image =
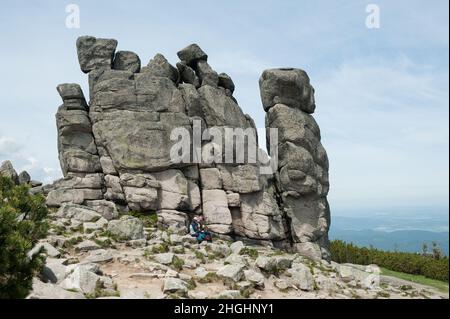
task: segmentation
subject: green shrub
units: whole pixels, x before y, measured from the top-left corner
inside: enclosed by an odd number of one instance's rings
[[[349,263],[365,265],[375,264],[393,271],[416,275],[422,275],[429,278],[448,282],[449,270],[449,262],[448,257],[440,256],[436,259],[434,255],[415,254],[413,253],[384,251],[373,248],[359,247],[352,244],[339,240],[331,241],[330,248],[332,260],[338,263]]]
[[[185,263],[183,259],[176,256],[174,256],[172,263],[173,268],[179,271],[181,271],[182,270]]]
[[[39,239],[44,238],[48,230],[48,224],[46,220],[48,211],[45,205],[45,198],[41,195],[30,195],[27,186],[17,186],[8,178],[0,176],[0,299],[11,298],[22,298],[26,297],[32,287],[32,280],[35,275],[41,271],[44,263],[44,257],[39,253],[30,258],[26,255],[37,243]]]

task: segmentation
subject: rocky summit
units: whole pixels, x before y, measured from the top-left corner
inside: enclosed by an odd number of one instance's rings
[[[85,36],[77,40],[78,56],[81,70],[88,75],[90,93],[87,98],[78,84],[61,84],[56,88],[63,101],[56,114],[59,157],[64,177],[47,186],[32,180],[27,172],[17,173],[9,161],[1,165],[0,174],[10,178],[17,184],[26,184],[33,194],[44,193],[49,211],[50,233],[29,252],[29,257],[44,250],[47,258],[42,272],[34,279],[29,299],[140,298],[221,298],[448,298],[448,295],[429,287],[381,275],[377,265],[363,266],[330,262],[328,235],[330,224],[330,210],[327,200],[329,187],[327,154],[321,143],[320,129],[312,115],[316,110],[314,91],[307,74],[303,70],[288,68],[265,70],[260,79],[262,111],[266,113],[267,149],[271,157],[260,149],[254,123],[250,116],[243,113],[234,96],[235,85],[229,75],[216,72],[208,63],[208,55],[195,43],[177,52],[181,61],[172,66],[162,54],[157,54],[143,67],[139,56],[130,51],[116,51],[118,41]],[[187,232],[192,217],[202,215],[213,236],[213,241],[200,243]],[[232,148],[226,143],[230,129],[246,132],[246,136],[232,135]],[[188,133],[190,139],[186,142],[180,132]],[[252,142],[256,149],[252,157]]]
[[[127,211],[146,213],[156,212],[160,225],[175,229],[186,229],[192,216],[202,213],[210,230],[217,235],[234,239],[247,238],[264,245],[269,245],[317,259],[329,259],[328,232],[330,224],[330,210],[326,199],[329,188],[327,155],[320,141],[320,130],[312,115],[316,108],[313,89],[308,76],[303,70],[288,68],[265,70],[260,79],[261,98],[266,117],[266,128],[268,133],[276,129],[276,139],[268,139],[267,145],[272,161],[267,166],[268,155],[259,148],[255,124],[251,117],[243,112],[233,94],[236,85],[228,74],[216,72],[208,62],[208,55],[196,44],[191,44],[178,52],[179,62],[173,67],[162,54],[157,54],[145,65],[141,67],[141,60],[135,53],[128,51],[116,51],[118,41],[84,36],[76,40],[80,69],[88,75],[90,93],[86,96],[79,85],[69,83],[58,85],[57,90],[63,101],[56,114],[59,156],[64,178],[45,188],[48,206],[57,208],[69,204],[91,207],[109,221]],[[250,149],[242,151],[237,142],[231,148],[231,160],[225,160],[227,148],[209,133],[214,130],[225,134],[228,129],[246,130],[244,149],[254,139],[257,148],[255,161],[250,160]],[[180,129],[194,136],[201,136],[200,144],[190,141],[187,145],[190,151],[181,161],[174,160],[172,149],[179,141],[173,138],[173,132]],[[203,155],[218,149],[211,161],[203,161]]]

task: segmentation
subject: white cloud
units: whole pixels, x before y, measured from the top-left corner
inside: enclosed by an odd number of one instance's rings
[[[43,167],[42,163],[34,156],[30,155],[24,147],[13,139],[5,136],[0,136],[0,163],[6,160],[10,160],[17,172],[27,171],[33,179],[40,180],[45,183],[50,183],[61,177],[61,172],[59,168]]]
[[[54,168],[44,167],[43,169],[46,174],[51,174],[55,172],[55,169]]]
[[[38,163],[39,163],[37,159],[31,156],[27,156],[29,157],[24,158],[25,162],[26,163],[22,165],[20,169],[22,172],[23,170],[30,171],[35,169],[38,167]]]
[[[18,144],[16,143],[14,139],[3,136],[0,136],[0,158],[5,157],[6,159],[7,155],[8,155],[18,151],[20,148]]]
[[[321,127],[324,143],[330,157],[331,199],[337,203],[366,203],[374,202],[388,206],[399,202],[427,204],[448,202],[448,152],[449,146],[448,97],[448,74],[446,70],[438,70],[420,66],[402,56],[399,60],[383,61],[360,60],[344,63],[338,68],[315,80],[318,107],[316,117]]]

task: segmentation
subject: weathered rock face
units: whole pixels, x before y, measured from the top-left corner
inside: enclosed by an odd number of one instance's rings
[[[267,155],[259,149],[254,121],[244,113],[233,96],[235,85],[230,76],[215,71],[208,63],[208,55],[195,43],[177,53],[181,61],[173,67],[162,54],[157,54],[142,69],[140,59],[135,53],[128,51],[115,52],[117,40],[82,37],[76,42],[81,70],[89,75],[89,104],[78,84],[63,84],[57,87],[63,102],[56,115],[58,132],[59,157],[65,178],[48,187],[47,205],[57,207],[68,204],[85,205],[109,220],[118,218],[117,210],[129,210],[143,212],[157,212],[159,223],[167,228],[185,229],[194,214],[203,214],[210,229],[217,234],[245,237],[309,252],[311,246],[326,252],[329,212],[326,196],[328,189],[328,164],[325,151],[321,145],[319,128],[310,114],[314,112],[314,91],[305,72],[298,69],[266,70],[261,79],[261,95],[267,115],[267,127],[279,129],[279,162],[275,172],[263,174],[261,168],[266,165]],[[181,143],[190,151],[181,158],[174,157],[173,148]],[[189,141],[180,140],[179,131],[189,133]],[[121,232],[126,232],[127,223],[117,221]],[[231,136],[231,152],[222,141]],[[242,140],[235,136],[236,128],[246,135]],[[251,156],[251,145],[255,148],[255,156]]]
[[[117,41],[110,39],[100,39],[93,37],[88,36],[84,36],[77,39],[77,46],[78,58],[80,65],[81,69],[84,73],[88,73],[94,69],[103,68],[111,68],[112,63],[116,47],[117,47]]]
[[[139,56],[133,52],[129,51],[120,51],[116,53],[114,60],[114,64],[113,68],[116,70],[131,71],[129,72],[135,73],[139,72],[141,68],[141,62]]]
[[[275,69],[265,70],[261,76],[260,83],[261,97],[264,109],[267,111],[276,104],[284,104],[292,108],[301,110],[307,113],[314,113],[315,108],[314,91],[313,87],[310,84],[309,78],[305,71],[299,69],[287,68],[282,69]]]
[[[264,71],[260,79],[261,95],[263,104],[266,111],[266,126],[272,128],[278,128],[278,170],[276,174],[277,187],[280,195],[280,207],[287,215],[290,227],[290,233],[295,249],[299,252],[316,258],[321,256],[328,257],[328,232],[330,224],[330,211],[326,196],[329,189],[328,171],[329,167],[327,155],[320,141],[321,137],[319,127],[311,115],[315,111],[314,91],[305,72],[297,69],[276,69]]]
[[[11,179],[15,184],[19,184],[19,177],[11,162],[9,161],[5,161],[1,164],[0,169],[0,175]]]

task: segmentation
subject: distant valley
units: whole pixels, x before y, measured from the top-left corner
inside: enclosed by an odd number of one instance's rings
[[[330,240],[339,239],[348,242],[353,242],[356,246],[367,247],[372,246],[379,249],[393,251],[418,252],[422,251],[422,246],[424,242],[428,245],[430,252],[431,250],[432,242],[435,241],[445,254],[448,256],[449,248],[449,232],[433,232],[417,230],[409,230],[389,232],[382,231],[366,230],[357,231],[355,230],[346,230],[332,229],[330,232]]]
[[[372,246],[380,249],[394,251],[417,252],[421,252],[423,243],[426,243],[431,251],[432,241],[436,242],[443,252],[448,256],[449,254],[449,247],[448,210],[442,209],[438,214],[436,212],[425,214],[419,210],[409,211],[404,210],[400,212],[386,213],[386,211],[376,211],[357,216],[345,215],[332,215],[332,224],[329,235],[331,240],[338,239],[353,243],[359,246],[366,247]]]

